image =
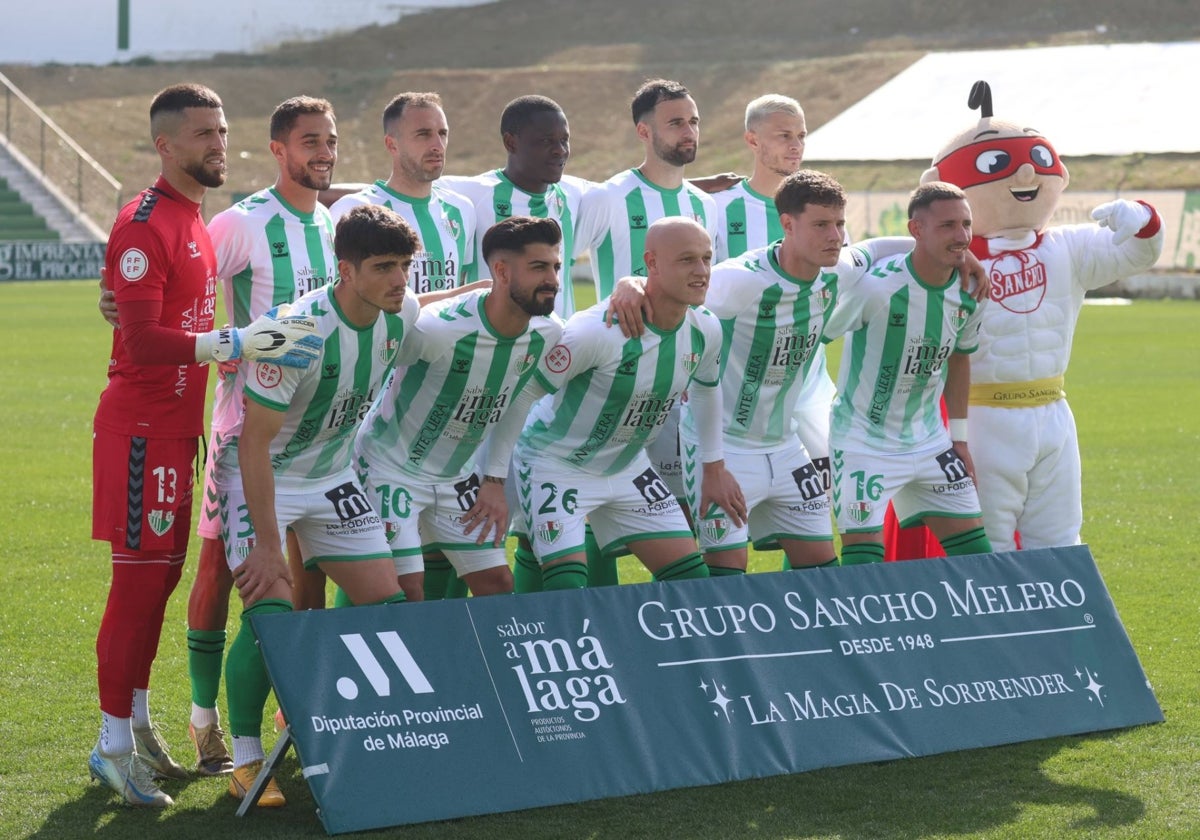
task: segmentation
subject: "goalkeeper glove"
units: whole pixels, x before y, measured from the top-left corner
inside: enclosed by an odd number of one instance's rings
[[[248,361],[265,361],[288,367],[305,368],[320,355],[324,340],[316,334],[316,320],[308,316],[289,316],[287,305],[269,311],[244,328],[225,328],[197,335],[196,344],[197,362],[217,361],[222,362],[244,359]]]

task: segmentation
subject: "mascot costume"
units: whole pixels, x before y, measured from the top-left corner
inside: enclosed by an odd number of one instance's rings
[[[973,213],[973,251],[989,272],[991,302],[984,309],[980,348],[971,358],[969,437],[987,536],[996,551],[1030,548],[1079,544],[1082,519],[1080,460],[1074,418],[1065,398],[1064,383],[1076,325],[1086,293],[1152,267],[1160,256],[1165,236],[1156,210],[1144,202],[1115,199],[1092,210],[1093,224],[1047,226],[1070,176],[1049,140],[1033,129],[993,117],[990,87],[977,81],[967,104],[981,113],[979,121],[953,139],[939,153],[920,181],[945,181],[963,188]]]

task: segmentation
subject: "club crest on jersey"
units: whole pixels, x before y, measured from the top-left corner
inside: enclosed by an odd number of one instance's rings
[[[700,354],[695,352],[685,354],[680,358],[681,365],[685,372],[692,376],[697,370],[700,358]]]
[[[538,525],[536,529],[536,536],[542,542],[552,544],[556,542],[563,532],[561,522],[553,520],[549,520]]]
[[[819,303],[823,310],[828,309],[830,303],[831,303],[833,296],[829,288],[823,287],[814,292],[813,296]]]
[[[963,307],[957,307],[951,315],[952,320],[955,331],[961,331],[963,328],[969,316],[968,311]]]
[[[563,210],[563,202],[562,197],[556,189],[546,195],[546,201],[548,206],[553,212],[556,217],[561,217]]]
[[[1034,253],[1021,251],[1006,253],[992,261],[989,272],[992,299],[1011,312],[1025,314],[1038,310],[1045,296],[1046,288],[1046,268]]]
[[[390,545],[393,542],[398,533],[398,527],[396,523],[389,520],[384,520],[384,526],[385,538]]]
[[[175,520],[175,513],[172,511],[160,510],[151,510],[147,515],[147,521],[152,531],[158,536],[163,536],[171,527]]]
[[[704,535],[713,542],[720,542],[729,531],[728,521],[723,517],[702,520],[701,527]]]
[[[522,375],[528,371],[536,362],[536,358],[531,354],[525,354],[515,361],[512,369],[514,374],[518,375]]]
[[[148,259],[144,252],[136,248],[129,248],[120,256],[119,263],[121,275],[127,282],[137,282],[145,276],[148,270]]]
[[[865,501],[852,502],[847,506],[848,514],[853,521],[860,524],[865,523],[869,520],[872,512],[872,507],[870,503]]]
[[[400,343],[399,339],[392,338],[388,338],[380,348],[380,362],[385,365],[390,364],[395,357]]]
[[[459,238],[461,231],[461,227],[456,219],[446,216],[445,218],[447,230],[452,238],[457,239]]]
[[[571,354],[569,348],[562,344],[558,344],[547,353],[545,359],[546,366],[551,372],[558,373],[563,373],[570,367],[571,361]]]
[[[235,547],[235,553],[239,556],[241,560],[245,560],[254,547],[256,541],[254,536],[250,535],[242,542],[237,543]]]

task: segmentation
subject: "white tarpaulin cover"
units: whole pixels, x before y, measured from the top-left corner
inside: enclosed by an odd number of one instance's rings
[[[1035,128],[1049,138],[1063,157],[1094,155],[1116,156],[1135,153],[1200,153],[1200,109],[1196,108],[1190,88],[1200,76],[1200,43],[1124,44],[930,54],[811,134],[804,154],[807,162],[835,160],[929,160],[950,138],[979,119],[979,112],[968,109],[967,100],[972,84],[979,79],[991,84],[995,116]]]

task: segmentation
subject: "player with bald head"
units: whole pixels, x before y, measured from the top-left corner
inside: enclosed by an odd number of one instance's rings
[[[718,365],[722,336],[719,321],[702,306],[710,279],[713,244],[705,228],[690,218],[666,217],[647,227],[643,257],[647,270],[646,293],[655,310],[644,336],[629,339],[605,326],[606,299],[568,319],[561,342],[542,359],[535,380],[521,397],[532,401],[547,393],[554,397],[539,404],[519,439],[513,461],[520,494],[513,529],[542,565],[544,589],[582,588],[589,581],[584,541],[585,518],[589,519],[605,556],[633,552],[659,581],[709,576],[681,506],[651,464],[645,448],[657,436],[686,388],[692,401],[705,455],[701,505],[720,505],[735,522],[743,521],[746,506],[736,482],[725,468],[722,454]]]

